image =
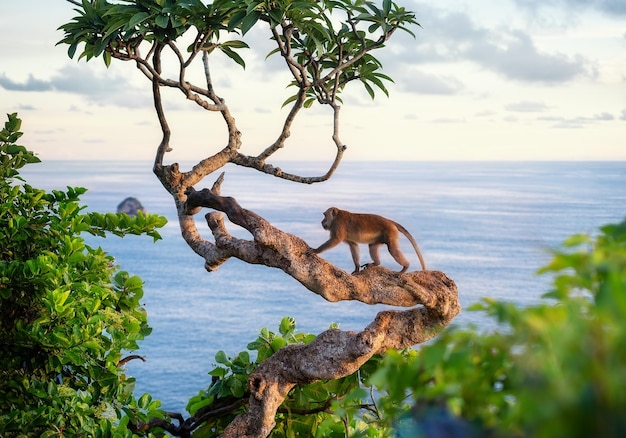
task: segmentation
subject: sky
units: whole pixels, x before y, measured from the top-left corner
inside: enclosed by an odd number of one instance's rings
[[[396,33],[384,50],[375,53],[394,82],[388,85],[390,97],[381,93],[372,101],[359,84],[345,91],[341,113],[340,139],[347,147],[345,160],[626,160],[626,0],[445,0],[426,2],[409,0],[397,2],[414,12],[422,27],[413,29],[417,37]],[[21,142],[44,159],[131,159],[152,160],[161,135],[151,101],[150,84],[131,63],[114,62],[108,70],[100,59],[76,61],[67,57],[67,46],[54,46],[64,36],[56,29],[75,15],[74,6],[62,0],[3,1],[0,17],[0,109],[4,114],[18,112],[23,121]],[[245,71],[221,57],[212,62],[211,72],[218,94],[225,98],[243,134],[243,152],[255,155],[276,139],[287,110],[280,105],[289,95],[288,78],[278,56],[264,58],[271,47],[264,31],[255,29],[247,39],[252,48],[242,53],[247,65]],[[166,92],[166,111],[173,128],[172,145],[167,161],[200,159],[222,148],[226,142],[225,129],[218,114],[205,112],[179,94]],[[328,109],[315,107],[299,116],[287,146],[276,155],[276,160],[333,160],[335,147],[332,141],[332,116]]]

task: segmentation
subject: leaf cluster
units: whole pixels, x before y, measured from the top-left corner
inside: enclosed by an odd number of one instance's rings
[[[374,409],[371,403],[371,395],[362,387],[363,383],[376,368],[381,357],[376,356],[365,364],[359,372],[341,379],[330,381],[322,381],[295,387],[289,393],[276,418],[276,426],[270,436],[275,437],[302,436],[317,436],[322,437],[345,436],[346,429],[356,433],[349,436],[384,436],[377,428],[363,420],[362,416],[355,415],[363,409]],[[247,350],[230,357],[222,350],[215,355],[216,367],[209,372],[212,377],[212,382],[208,389],[201,391],[189,400],[187,408],[193,419],[185,421],[189,430],[194,430],[194,437],[210,437],[219,435],[235,416],[244,409],[250,394],[248,390],[248,380],[259,364],[285,346],[295,344],[309,343],[315,339],[315,335],[296,332],[295,319],[286,317],[281,320],[277,333],[263,328],[257,338],[248,344]]]
[[[0,281],[0,436],[13,436],[19,433],[36,436],[111,436],[114,430],[124,435],[132,434],[125,426],[130,414],[142,416],[162,414],[154,410],[157,406],[137,403],[132,396],[134,380],[125,375],[120,365],[123,353],[136,350],[140,341],[151,332],[145,311],[140,304],[143,293],[143,281],[115,267],[112,257],[99,248],[91,248],[80,236],[81,232],[123,234],[151,233],[157,239],[156,228],[164,224],[165,219],[147,215],[139,220],[118,216],[113,220],[106,215],[82,214],[79,199],[86,189],[68,187],[66,191],[45,192],[26,183],[19,174],[19,168],[39,161],[33,153],[14,143],[22,134],[19,130],[21,123],[16,114],[10,114],[0,137]]]
[[[103,0],[82,0],[82,7],[75,9],[78,14],[73,20],[59,27],[65,33],[65,37],[57,44],[68,44],[68,55],[73,59],[80,45],[84,45],[79,57],[88,60],[101,56],[108,67],[113,56],[126,60],[136,54],[142,42],[166,44],[175,41],[191,28],[196,28],[203,34],[205,47],[212,50],[215,46],[209,46],[206,41],[213,38],[218,39],[220,31],[227,30],[229,17],[235,8],[234,3],[222,0],[208,6],[199,0],[121,0],[114,3]],[[238,62],[242,61],[240,56],[232,50],[233,46],[237,48],[247,47],[244,43],[228,42],[221,47],[224,52]]]
[[[626,430],[623,413],[626,408],[626,396],[623,391],[626,380],[626,226],[623,222],[602,227],[598,236],[576,235],[566,240],[561,249],[555,250],[553,260],[539,272],[553,274],[553,288],[545,296],[545,302],[527,307],[485,298],[470,310],[482,312],[494,320],[495,330],[481,331],[474,328],[448,330],[413,355],[402,357],[394,353],[388,354],[370,381],[385,395],[378,401],[385,416],[384,422],[404,436],[418,436],[434,424],[464,431],[462,436],[622,436]]]
[[[282,27],[282,33],[274,32],[274,38],[279,45],[268,56],[278,53],[287,59],[288,63],[299,70],[291,85],[306,90],[305,108],[311,106],[313,102],[328,103],[333,102],[348,83],[357,79],[363,85],[371,97],[375,97],[374,86],[388,95],[384,82],[393,80],[381,72],[382,64],[370,52],[381,47],[398,28],[412,35],[409,26],[418,24],[413,13],[389,0],[384,0],[381,7],[370,1],[336,0],[314,1],[309,0],[268,2],[257,0],[255,9],[259,19],[265,18],[273,28]],[[297,99],[297,94],[284,101],[285,105]]]
[[[376,87],[388,95],[384,82],[392,79],[381,72],[382,64],[368,52],[374,49],[384,47],[384,42],[398,29],[413,34],[409,27],[417,24],[414,14],[390,0],[384,0],[380,6],[371,1],[357,0],[216,0],[206,6],[201,0],[120,0],[114,3],[106,0],[82,0],[82,6],[76,9],[78,14],[69,22],[59,27],[64,33],[64,38],[57,44],[68,44],[68,55],[73,58],[82,44],[79,57],[87,60],[102,56],[107,67],[113,58],[140,60],[139,47],[143,41],[161,45],[172,44],[192,29],[196,34],[187,52],[203,51],[210,53],[217,48],[238,64],[245,68],[245,62],[238,50],[248,48],[248,44],[240,40],[221,41],[223,35],[245,35],[262,22],[269,26],[278,47],[267,55],[279,53],[286,59],[295,80],[291,84],[305,91],[308,97],[306,107],[317,101],[324,103],[334,100],[348,82],[359,80],[373,99]],[[286,104],[297,99],[297,93],[284,103]]]

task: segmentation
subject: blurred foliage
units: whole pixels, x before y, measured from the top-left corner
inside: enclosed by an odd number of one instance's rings
[[[597,237],[582,234],[569,237],[553,255],[553,260],[539,273],[553,275],[553,286],[540,304],[524,307],[487,298],[469,310],[482,312],[497,322],[497,329],[486,332],[471,327],[467,329],[451,328],[417,352],[402,355],[392,352],[384,357],[381,368],[369,380],[383,394],[377,404],[384,413],[383,422],[400,436],[428,436],[434,423],[458,432],[455,436],[585,437],[590,436],[615,437],[626,436],[626,311],[626,221],[602,227]]]
[[[137,350],[138,342],[150,333],[146,314],[140,303],[143,293],[141,279],[119,270],[112,258],[101,249],[89,247],[79,235],[84,232],[100,235],[148,234],[158,239],[157,229],[165,224],[165,218],[154,215],[140,215],[135,219],[123,214],[80,213],[79,197],[86,189],[68,187],[66,191],[53,190],[49,193],[31,186],[19,175],[19,168],[40,161],[34,154],[16,143],[21,136],[21,121],[16,114],[10,114],[0,136],[0,352],[0,436],[94,436],[131,436],[127,423],[164,415],[157,409],[160,403],[145,396],[136,401],[132,395],[134,379],[126,377],[120,365],[123,352]]]

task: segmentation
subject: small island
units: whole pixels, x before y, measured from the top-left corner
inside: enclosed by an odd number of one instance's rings
[[[140,210],[144,214],[148,212],[142,205],[138,199],[134,197],[126,197],[117,207],[117,213],[125,213],[131,216],[136,216]]]

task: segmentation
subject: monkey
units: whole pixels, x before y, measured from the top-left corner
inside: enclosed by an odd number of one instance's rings
[[[386,244],[391,255],[402,267],[401,273],[406,272],[410,264],[401,251],[399,244],[399,231],[409,239],[419,259],[422,269],[426,271],[426,266],[415,239],[403,226],[387,218],[373,214],[352,213],[332,206],[323,213],[324,217],[321,223],[324,229],[330,231],[329,240],[310,252],[317,254],[334,247],[343,241],[349,245],[355,268],[353,274],[360,271],[360,260],[358,243],[365,243],[369,245],[369,252],[373,262],[363,266],[380,265],[379,248],[380,244]]]

